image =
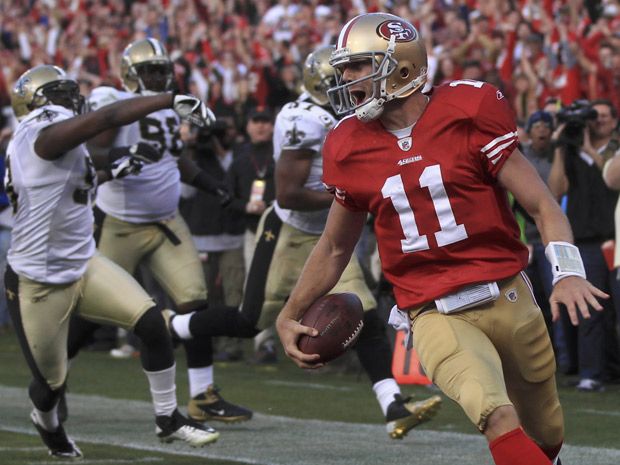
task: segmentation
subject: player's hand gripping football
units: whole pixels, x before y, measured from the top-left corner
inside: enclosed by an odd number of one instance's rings
[[[584,319],[590,319],[590,314],[589,305],[596,311],[602,311],[603,309],[597,298],[608,299],[609,295],[597,288],[585,279],[577,276],[569,276],[556,283],[549,299],[553,321],[557,321],[560,316],[560,305],[565,306],[572,324],[576,327],[579,323],[578,311]]]
[[[278,316],[275,325],[286,355],[293,360],[293,362],[301,368],[311,368],[313,369],[322,367],[324,364],[316,362],[319,358],[319,354],[313,354],[309,355],[302,352],[298,346],[299,339],[301,335],[318,336],[318,331],[314,328],[302,325],[295,319],[288,315],[295,314],[288,302]]]
[[[178,94],[173,97],[173,109],[183,120],[187,120],[194,125],[202,128],[206,128],[212,125],[216,119],[212,111],[199,99],[190,95]]]

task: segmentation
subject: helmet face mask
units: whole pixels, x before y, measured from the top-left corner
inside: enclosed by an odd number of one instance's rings
[[[328,89],[336,85],[336,71],[329,62],[330,57],[336,48],[332,45],[321,47],[309,54],[305,62],[303,70],[303,88],[310,96],[314,103],[320,106],[324,106],[328,104],[329,100],[327,96]]]
[[[385,103],[397,98],[405,98],[424,86],[426,81],[427,61],[425,46],[415,27],[405,20],[394,15],[383,13],[371,13],[357,16],[348,22],[340,33],[337,46],[330,59],[330,63],[337,69],[337,85],[328,91],[328,97],[337,115],[343,115],[354,111],[359,119],[365,122],[378,118],[382,114]],[[349,82],[343,79],[343,70],[346,66],[359,61],[368,61],[372,63],[372,72]],[[372,81],[372,92],[359,102],[352,88],[368,79]]]
[[[39,65],[25,72],[17,81],[11,92],[11,102],[15,115],[19,120],[35,109],[51,104],[62,106],[70,110],[75,114],[80,114],[84,106],[84,99],[80,92],[78,83],[68,77],[62,69],[51,65]]]
[[[76,114],[81,114],[84,104],[84,98],[80,93],[79,85],[75,81],[67,80],[48,83],[40,87],[35,93],[35,99],[38,99],[42,97],[49,103],[62,106],[71,110]]]
[[[130,92],[143,94],[154,93],[161,93],[170,90],[173,82],[173,65],[165,49],[161,43],[155,39],[144,39],[133,42],[126,47],[123,53],[121,61],[121,79],[126,90]]]
[[[369,55],[365,54],[351,55],[348,58],[347,63],[361,61],[368,62],[372,65],[372,69],[371,73],[352,81],[345,81],[339,69],[336,74],[336,85],[331,88],[328,92],[328,97],[333,108],[337,115],[352,113],[365,105],[370,101],[377,100],[386,96],[385,87],[385,75],[391,74],[396,67],[397,64],[393,58],[382,53],[373,53]],[[351,89],[368,80],[372,80],[372,93],[364,99],[359,101],[355,94]]]

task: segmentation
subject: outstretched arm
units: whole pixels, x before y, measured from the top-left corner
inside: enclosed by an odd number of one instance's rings
[[[572,244],[573,240],[572,232],[568,220],[534,168],[517,149],[506,162],[499,174],[499,180],[504,187],[514,194],[515,198],[535,221],[544,244],[548,245],[550,241]],[[566,306],[572,323],[578,325],[578,310],[584,319],[590,318],[589,305],[597,311],[604,309],[596,298],[608,298],[609,296],[591,284],[587,280],[575,275],[567,275],[556,280],[550,299],[552,316],[555,322],[559,317],[560,305]]]
[[[336,284],[347,265],[366,221],[366,212],[351,212],[334,200],[332,204],[324,232],[307,260],[301,275],[287,302],[277,318],[276,327],[286,353],[300,368],[317,368],[323,365],[316,363],[319,358],[318,354],[307,355],[300,351],[297,344],[300,336],[304,334],[313,336],[317,335],[316,329],[301,325],[298,321],[315,300],[329,292]]]
[[[92,138],[96,135],[109,129],[126,125],[158,110],[173,107],[173,94],[160,94],[155,96],[139,97],[118,102],[105,106],[98,110],[73,117],[47,127],[41,131],[34,145],[37,155],[44,159],[52,160]]]

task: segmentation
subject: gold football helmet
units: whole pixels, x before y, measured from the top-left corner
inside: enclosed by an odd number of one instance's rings
[[[380,116],[383,110],[383,105],[393,99],[407,97],[423,86],[426,82],[427,66],[427,56],[424,43],[414,26],[402,18],[386,13],[371,13],[360,15],[350,20],[340,32],[336,49],[331,55],[330,62],[336,69],[337,85],[328,91],[329,100],[337,114],[341,115],[354,111],[361,121],[370,121]],[[345,82],[342,78],[342,68],[352,61],[372,61],[372,73],[351,82]],[[350,91],[351,86],[366,80],[373,80],[372,94],[364,96],[363,101],[359,101]]]
[[[165,48],[158,40],[151,38],[131,42],[124,50],[121,61],[121,79],[126,90],[130,92],[143,94],[154,93],[160,93],[169,90],[173,81],[173,66]]]
[[[329,101],[327,94],[328,89],[336,85],[336,71],[329,62],[331,55],[336,47],[332,45],[323,46],[310,53],[306,59],[303,69],[303,90],[309,94],[314,103],[321,106],[327,105]]]
[[[20,76],[11,91],[11,104],[18,121],[35,109],[50,104],[60,105],[69,109],[78,115],[83,109],[84,99],[80,94],[78,82],[68,77],[64,70],[58,67],[50,65],[40,65],[28,70]]]

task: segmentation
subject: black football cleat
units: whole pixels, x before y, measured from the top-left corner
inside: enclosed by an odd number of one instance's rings
[[[45,430],[37,421],[36,416],[33,411],[30,416],[32,422],[44,443],[49,448],[49,455],[56,458],[73,460],[80,459],[84,456],[81,451],[74,442],[74,441],[67,436],[62,425],[59,425],[56,431],[52,432]]]
[[[189,417],[196,421],[203,422],[208,420],[212,420],[230,423],[246,421],[251,419],[253,415],[252,411],[243,407],[235,405],[223,399],[216,387],[209,386],[206,392],[197,396],[190,400],[187,408]]]

